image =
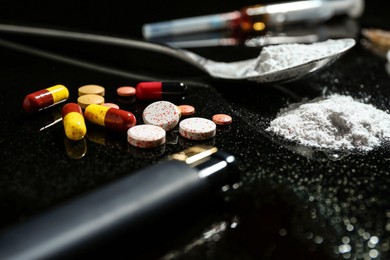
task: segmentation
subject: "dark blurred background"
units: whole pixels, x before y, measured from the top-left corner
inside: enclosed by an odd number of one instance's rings
[[[166,1],[137,1],[136,3],[132,1],[79,1],[9,1],[2,5],[0,12],[0,18],[2,22],[16,23],[21,24],[25,23],[46,26],[61,27],[79,30],[84,30],[112,34],[118,34],[124,36],[141,38],[141,26],[145,23],[155,22],[160,21],[193,16],[226,12],[239,9],[245,6],[257,4],[285,2],[285,1],[270,0],[262,2],[244,0],[238,1],[204,1],[202,0],[194,2],[168,0]],[[361,20],[365,25],[374,26],[383,25],[381,18],[387,16],[386,4],[387,0],[378,0],[376,1],[366,1],[366,11]]]

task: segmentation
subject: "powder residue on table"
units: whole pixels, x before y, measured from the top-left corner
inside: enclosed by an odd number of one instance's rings
[[[378,146],[384,141],[390,139],[390,115],[386,112],[377,108],[370,104],[366,104],[353,99],[351,96],[334,94],[326,97],[321,97],[308,101],[290,104],[288,107],[281,109],[274,120],[270,124],[266,130],[277,134],[287,139],[295,141],[307,146],[333,149],[338,150],[355,150],[368,151]]]

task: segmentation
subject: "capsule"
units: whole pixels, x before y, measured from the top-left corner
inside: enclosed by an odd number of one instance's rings
[[[23,107],[25,111],[29,113],[33,113],[49,107],[59,103],[67,100],[69,96],[69,91],[65,86],[61,85],[56,85],[51,87],[37,91],[26,96],[23,101]]]
[[[78,104],[74,103],[67,103],[62,109],[62,115],[65,134],[68,138],[75,141],[80,140],[85,136],[87,131],[84,118],[81,107]]]
[[[140,82],[136,87],[136,95],[137,99],[142,100],[158,100],[167,99],[175,97],[183,97],[187,90],[187,85],[181,82]]]
[[[107,107],[102,105],[92,104],[87,106],[84,112],[85,118],[92,123],[103,126],[109,129],[120,132],[126,132],[130,128],[136,125],[136,118],[131,112],[119,109]]]

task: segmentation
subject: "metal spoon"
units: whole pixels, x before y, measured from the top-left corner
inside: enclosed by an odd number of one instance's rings
[[[218,62],[207,59],[196,54],[185,50],[179,50],[177,51],[194,61],[198,68],[202,69],[214,78],[241,80],[245,80],[254,81],[260,83],[284,83],[296,80],[307,75],[325,67],[331,64],[339,58],[356,44],[356,42],[353,38],[338,39],[337,41],[343,41],[344,47],[336,51],[331,54],[289,67],[280,70],[263,73],[257,73],[255,71],[250,74],[237,73],[237,70],[253,70],[259,61],[256,59],[252,59],[235,62],[223,63],[225,62]]]
[[[213,78],[217,79],[240,80],[246,80],[261,83],[281,83],[293,81],[305,76],[326,66],[331,64],[347,51],[355,45],[355,40],[351,38],[340,39],[345,42],[345,47],[327,56],[322,57],[318,59],[311,60],[305,63],[284,69],[272,72],[255,75],[245,75],[241,76],[233,73],[238,68],[249,68],[254,65],[257,59],[252,59],[229,63],[212,61],[187,50],[179,49],[149,42],[123,38],[117,37],[61,30],[35,27],[24,26],[4,24],[0,24],[0,32],[49,37],[76,40],[97,43],[140,49],[164,54],[176,58],[205,72]]]

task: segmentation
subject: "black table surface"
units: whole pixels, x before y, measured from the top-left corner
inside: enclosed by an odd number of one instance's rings
[[[390,78],[384,53],[367,49],[361,42],[360,28],[390,28],[384,1],[367,1],[364,16],[352,22],[356,31],[352,32],[357,43],[351,50],[330,66],[297,81],[280,85],[262,85],[248,82],[212,80],[203,73],[169,57],[145,51],[65,40],[58,40],[2,34],[0,38],[131,72],[135,77],[114,75],[41,57],[6,47],[0,47],[1,66],[0,75],[1,96],[0,137],[0,232],[62,203],[117,179],[165,159],[169,155],[196,144],[180,137],[176,129],[167,133],[167,144],[157,149],[143,151],[130,146],[125,135],[115,135],[102,128],[92,126],[89,136],[76,145],[66,139],[60,118],[61,104],[33,115],[25,114],[21,105],[26,94],[58,84],[66,85],[70,91],[69,103],[77,101],[77,87],[88,84],[96,84],[106,87],[106,101],[118,103],[122,109],[132,111],[140,123],[142,110],[149,102],[121,103],[116,94],[116,87],[127,85],[135,86],[138,82],[152,79],[179,80],[187,83],[189,87],[186,97],[171,102],[194,105],[197,116],[208,118],[217,113],[228,113],[234,118],[231,125],[217,128],[216,138],[203,142],[235,155],[240,173],[240,182],[221,194],[222,200],[204,204],[200,209],[191,211],[191,207],[179,210],[167,219],[160,219],[157,226],[144,229],[135,237],[125,232],[89,252],[110,256],[124,255],[141,259],[284,259],[288,257],[295,259],[368,258],[388,259],[390,247],[390,151],[387,143],[367,153],[341,153],[304,147],[269,134],[264,130],[280,109],[290,103],[331,93],[347,94],[366,101],[385,111],[390,108]],[[0,22],[106,34],[142,40],[141,27],[144,23],[232,10],[255,3],[250,1],[233,1],[229,3],[200,1],[191,4],[181,1],[163,1],[132,6],[116,3],[87,1],[39,3],[8,3],[0,11]],[[216,46],[190,49],[199,54],[222,62],[258,56],[260,49],[240,46]],[[345,19],[334,19],[327,26],[345,23]],[[351,31],[345,31],[346,35],[351,36]]]

